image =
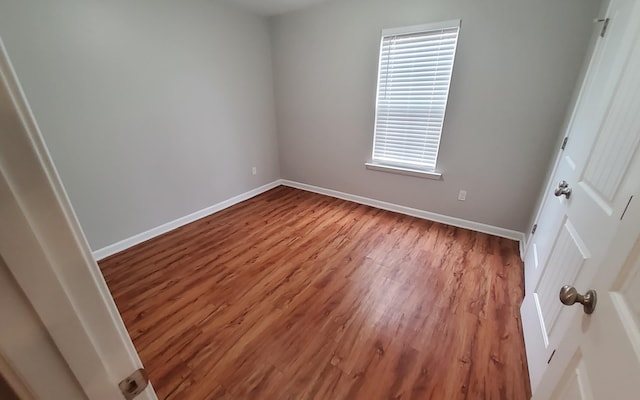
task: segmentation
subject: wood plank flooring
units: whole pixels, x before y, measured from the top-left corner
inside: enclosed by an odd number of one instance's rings
[[[161,399],[503,399],[514,400],[531,398],[519,311],[523,293],[523,272],[516,242],[439,224],[283,186],[103,260],[100,266],[140,356]]]

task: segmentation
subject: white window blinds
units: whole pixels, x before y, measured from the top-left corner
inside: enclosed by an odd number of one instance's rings
[[[377,164],[429,171],[435,170],[457,43],[460,20],[428,25],[388,30],[383,30],[380,54],[376,109],[376,117],[372,161]]]

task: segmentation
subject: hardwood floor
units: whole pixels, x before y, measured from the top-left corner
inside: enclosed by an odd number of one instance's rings
[[[517,399],[531,398],[519,310],[523,294],[523,269],[516,242],[281,186],[247,201],[105,259],[99,264],[160,399]]]

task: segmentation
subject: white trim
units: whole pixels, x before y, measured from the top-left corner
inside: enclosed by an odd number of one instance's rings
[[[127,249],[138,244],[200,219],[222,210],[272,189],[282,184],[281,180],[277,180],[228,199],[203,209],[148,230],[100,249],[93,252],[93,257],[97,262],[107,257]]]
[[[366,162],[365,165],[366,169],[383,172],[393,173],[396,174],[416,177],[437,180],[442,180],[442,173],[437,171],[428,171],[405,167],[386,165],[374,162]]]
[[[206,208],[138,234],[93,252],[94,258],[98,261],[148,240],[205,217],[261,194],[278,186],[282,185],[321,194],[411,216],[492,235],[518,241],[521,258],[523,257],[525,233],[520,232],[485,224],[453,217],[364,197],[289,180],[280,179],[241,194]]]
[[[494,226],[435,213],[399,205],[369,198],[315,186],[288,180],[281,180],[282,185],[325,195],[366,205],[411,216],[471,230],[496,236],[519,241],[522,253],[522,244],[525,237],[524,233]]]
[[[461,19],[455,19],[454,20],[450,20],[410,26],[394,28],[386,28],[382,30],[382,36],[385,37],[397,35],[409,34],[423,32],[433,31],[441,29],[452,28],[461,26]]]
[[[18,374],[10,363],[0,353],[0,378],[3,378],[8,386],[19,399],[26,400],[38,400],[30,388],[26,383],[24,379]]]

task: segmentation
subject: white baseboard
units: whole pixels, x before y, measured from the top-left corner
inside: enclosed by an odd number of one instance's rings
[[[415,217],[436,222],[489,234],[496,236],[519,241],[521,258],[523,254],[523,245],[525,237],[524,233],[494,226],[430,212],[360,196],[306,184],[288,180],[282,180],[281,184],[295,188],[325,195],[366,205]]]
[[[256,196],[280,185],[287,186],[358,203],[419,218],[506,238],[519,241],[521,259],[524,255],[524,249],[525,233],[511,230],[449,216],[403,206],[391,203],[351,194],[288,180],[280,179],[231,198],[206,208],[138,234],[93,252],[94,259],[98,261],[145,241],[202,218]]]
[[[206,208],[151,229],[95,251],[92,253],[95,260],[98,261],[145,241],[202,218],[256,196],[283,184],[281,179],[275,181],[233,197]]]

